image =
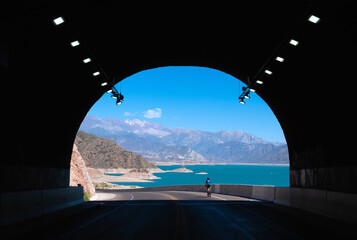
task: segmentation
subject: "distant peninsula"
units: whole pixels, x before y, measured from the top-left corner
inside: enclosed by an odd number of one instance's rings
[[[193,173],[193,171],[184,167],[182,167],[177,169],[164,171],[166,172],[170,172],[185,173]]]

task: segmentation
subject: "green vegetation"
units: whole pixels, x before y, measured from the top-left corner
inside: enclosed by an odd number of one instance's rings
[[[93,182],[95,188],[102,189],[110,188],[110,186],[108,183],[102,182],[98,182],[100,183],[96,182]]]
[[[83,192],[83,197],[84,201],[90,201],[90,193],[88,192]]]

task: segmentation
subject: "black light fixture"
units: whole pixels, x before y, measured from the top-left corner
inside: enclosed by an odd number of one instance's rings
[[[246,86],[247,87],[243,86],[242,88],[242,92],[240,96],[239,95],[239,100],[241,101],[238,101],[242,104],[245,104],[244,99],[250,99],[249,92],[250,94],[250,85]]]
[[[124,97],[120,92],[119,95],[118,94],[116,105],[120,105],[124,100]]]

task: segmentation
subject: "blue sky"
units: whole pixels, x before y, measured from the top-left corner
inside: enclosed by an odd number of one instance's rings
[[[101,118],[136,119],[154,122],[167,127],[179,127],[212,132],[223,130],[233,131],[238,130],[243,131],[273,142],[285,142],[285,137],[278,121],[268,105],[261,99],[257,93],[250,93],[251,99],[247,100],[245,105],[240,104],[238,98],[241,92],[242,82],[229,74],[213,69],[201,67],[162,67],[139,72],[123,80],[123,81],[115,87],[119,90],[121,84],[121,91],[125,98],[123,104],[117,106],[114,99],[106,92],[92,107],[88,114]]]

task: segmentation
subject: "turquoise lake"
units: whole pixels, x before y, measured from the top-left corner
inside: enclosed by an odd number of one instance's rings
[[[153,182],[148,182],[140,183],[138,182],[114,183],[115,184],[131,186],[150,187],[174,185],[204,184],[207,177],[211,179],[212,184],[238,184],[261,185],[269,185],[283,187],[289,187],[289,166],[258,165],[187,165],[186,168],[192,170],[194,173],[175,173],[171,172],[165,173],[155,173],[154,175],[162,179],[150,180]],[[163,170],[173,170],[181,167],[181,165],[174,165],[170,166],[157,166]],[[209,173],[205,175],[195,174],[201,172]]]

